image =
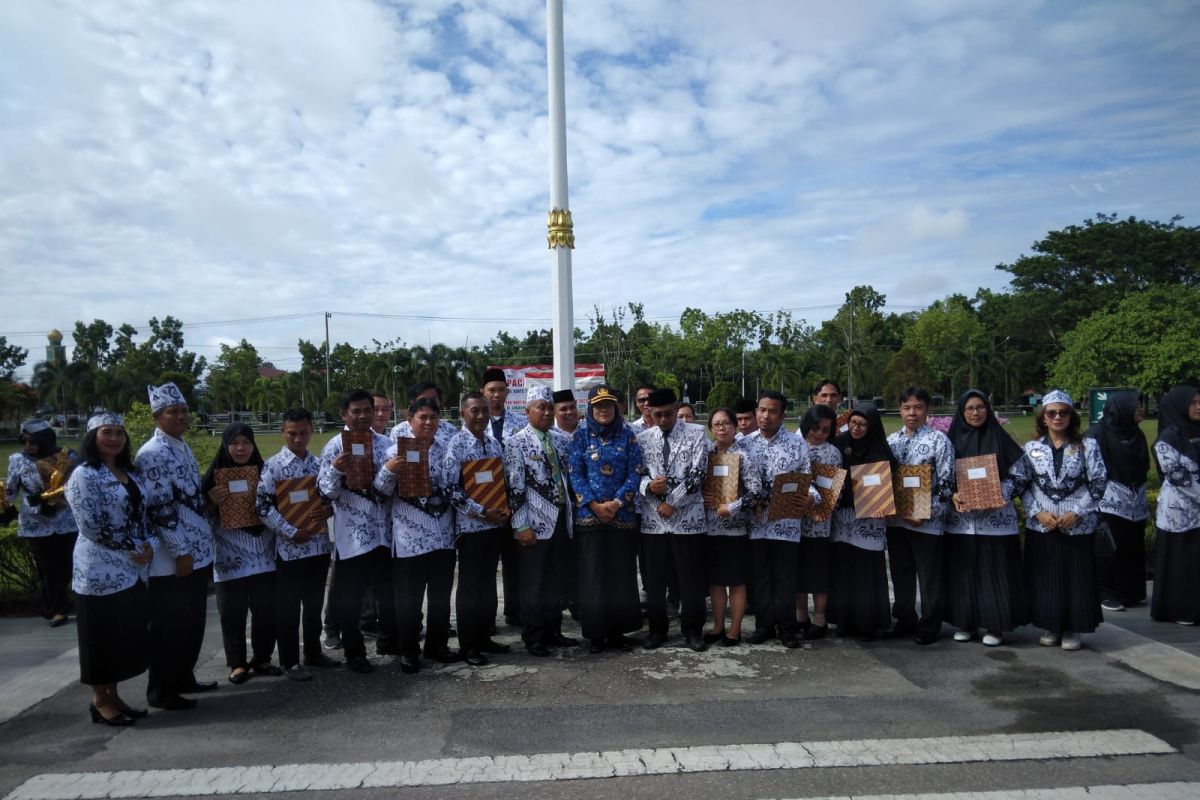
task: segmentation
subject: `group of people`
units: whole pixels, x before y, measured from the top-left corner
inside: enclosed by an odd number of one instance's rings
[[[363,390],[348,391],[339,402],[344,428],[316,455],[309,451],[314,422],[304,408],[284,413],[282,450],[264,459],[250,427],[235,422],[224,430],[218,455],[203,473],[182,437],[190,425],[187,402],[173,383],[148,389],[156,430],[135,456],[119,415],[93,415],[65,492],[69,508],[46,514],[32,462],[54,452],[35,421],[25,427],[26,452],[9,463],[9,494],[25,489],[21,533],[71,542],[82,682],[94,688],[89,713],[95,722],[127,726],[146,713],[121,699],[117,684],[148,669],[147,702],[163,710],[195,707],[190,695],[217,687],[196,679],[210,578],[215,584],[229,678],[235,685],[259,674],[309,680],[312,668],[341,664],[322,651],[322,608],[352,672],[373,672],[363,635],[364,619],[377,628],[376,653],[397,655],[402,672],[418,672],[425,660],[481,665],[511,648],[493,639],[499,606],[495,572],[502,567],[504,620],[520,627],[523,646],[534,657],[581,643],[563,634],[563,610],[575,612],[589,653],[633,648],[632,632],[649,627],[640,645],[651,650],[667,642],[672,606],[685,645],[693,650],[777,640],[790,649],[827,635],[908,636],[930,645],[948,621],[957,640],[999,645],[1005,633],[1028,623],[1046,630],[1040,644],[1071,650],[1101,621],[1101,606],[1114,611],[1145,599],[1143,532],[1149,512],[1145,484],[1151,464],[1136,397],[1113,397],[1086,436],[1069,395],[1048,392],[1037,412],[1035,438],[1022,447],[1004,430],[985,393],[971,389],[960,398],[947,434],[929,426],[930,395],[913,387],[898,397],[903,429],[887,436],[873,404],[838,413],[843,394],[833,380],[820,383],[796,433],[782,425],[788,399],[771,390],[731,408],[710,409],[706,428],[687,420],[672,389],[639,387],[636,418],[626,422],[622,400],[608,384],[591,388],[582,418],[572,392],[529,387],[524,416],[505,409],[509,386],[502,370],[488,370],[481,389],[460,399],[461,429],[444,420],[440,391],[430,383],[411,388],[407,419],[389,431],[390,402]],[[1163,396],[1153,454],[1163,481],[1157,508],[1157,564],[1153,618],[1195,624],[1200,612],[1200,390],[1182,385]],[[929,465],[929,514],[911,518],[865,515],[849,475],[836,495],[820,480],[800,492],[789,476],[814,472],[814,464],[849,470],[866,465]],[[969,511],[956,480],[955,459],[994,455],[1004,500],[998,507]],[[60,546],[35,548],[52,620],[68,614]],[[795,491],[790,513],[772,514],[773,495]],[[223,513],[245,492],[250,517]],[[1017,496],[1025,515],[1024,548],[1018,533]],[[755,615],[754,631],[743,636],[743,617]]]

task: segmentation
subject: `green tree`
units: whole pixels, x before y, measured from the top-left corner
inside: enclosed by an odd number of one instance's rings
[[[891,356],[884,372],[884,382],[883,395],[885,405],[893,405],[903,390],[911,386],[929,386],[931,379],[929,369],[920,351],[911,345],[906,345]]]
[[[904,346],[920,354],[929,371],[930,377],[939,382],[939,388],[948,391],[950,397],[955,397],[959,388],[979,387],[981,375],[991,349],[989,338],[985,329],[965,297],[958,295],[934,303],[917,317],[908,331]]]
[[[243,338],[237,345],[221,344],[217,358],[208,375],[208,391],[214,410],[238,411],[247,407],[250,390],[259,378],[258,369],[262,365],[262,361],[255,347]]]
[[[1156,395],[1179,383],[1195,380],[1200,374],[1200,315],[1200,286],[1156,286],[1129,296],[1110,311],[1095,312],[1064,337],[1062,351],[1050,369],[1049,384],[1069,390],[1076,397],[1082,397],[1090,387],[1132,385]]]
[[[721,381],[713,385],[706,398],[706,409],[710,414],[715,409],[722,406],[733,407],[740,396],[739,388],[731,382]]]
[[[8,345],[6,337],[0,335],[0,380],[8,381],[12,380],[16,370],[25,364],[28,354],[28,350],[15,345]]]

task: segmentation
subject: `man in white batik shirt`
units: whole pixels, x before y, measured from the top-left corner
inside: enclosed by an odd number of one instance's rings
[[[701,490],[707,467],[708,442],[702,427],[677,422],[677,397],[671,388],[653,390],[646,402],[655,425],[638,434],[638,443],[642,453],[643,476],[640,482],[638,504],[641,517],[642,546],[641,551],[645,572],[649,633],[644,645],[648,649],[657,648],[665,642],[668,633],[667,594],[668,572],[673,561],[679,584],[681,606],[680,627],[688,647],[696,651],[704,651],[703,626],[706,617],[705,602],[708,586],[705,569],[704,538],[707,526]]]
[[[207,593],[215,552],[211,525],[204,512],[200,470],[192,451],[182,438],[191,425],[187,401],[174,382],[147,389],[156,428],[150,440],[140,447],[134,463],[147,488],[146,507],[155,553],[150,569],[148,600],[150,608],[149,637],[150,654],[147,699],[150,706],[170,710],[192,709],[197,702],[181,695],[217,689],[216,682],[197,682],[194,670],[200,655],[207,616]]]
[[[436,401],[439,407],[444,407],[443,397],[440,389],[433,382],[425,381],[408,388],[407,396],[409,403],[421,398],[428,398]],[[449,440],[460,430],[451,422],[444,417],[439,419],[436,437],[444,446],[448,446]],[[412,427],[409,420],[403,420],[393,427],[388,434],[393,443],[402,437],[413,438]]]
[[[480,389],[488,405],[489,421],[484,435],[494,438],[503,449],[509,437],[526,428],[527,418],[519,413],[505,409],[509,391],[507,377],[502,369],[493,367],[485,371]],[[521,605],[520,592],[518,548],[513,537],[506,534],[502,541],[500,552],[502,576],[504,616],[506,624],[521,628],[520,609]]]
[[[348,667],[353,671],[366,674],[374,670],[367,657],[360,624],[364,591],[368,583],[374,586],[379,602],[380,628],[375,651],[380,655],[398,655],[397,633],[391,578],[391,536],[388,514],[390,507],[389,499],[378,494],[372,486],[360,490],[347,488],[345,471],[351,468],[353,454],[343,452],[343,438],[335,435],[321,451],[318,481],[319,492],[334,505],[334,553],[338,573],[333,597]],[[373,401],[368,391],[357,389],[342,396],[340,406],[345,431],[370,432],[373,464],[377,467],[385,462],[390,439],[372,431]]]
[[[569,485],[569,441],[565,435],[552,429],[553,417],[552,393],[548,386],[527,389],[527,426],[507,439],[504,459],[514,539],[518,542],[522,635],[528,654],[541,657],[549,655],[550,647],[573,647],[577,642],[561,633],[561,622],[569,564],[568,542],[573,525]]]
[[[901,394],[899,407],[904,427],[888,437],[888,443],[899,466],[929,464],[931,468],[931,517],[925,520],[889,517],[887,531],[888,560],[894,595],[892,615],[896,620],[889,634],[895,637],[915,633],[915,642],[920,645],[932,644],[938,639],[944,614],[944,545],[943,536],[946,512],[955,489],[954,448],[947,436],[927,425],[931,397],[923,388],[908,388]],[[919,618],[916,609],[916,595],[919,582],[921,609]]]
[[[650,411],[649,398],[656,388],[647,384],[642,384],[635,391],[635,407],[639,415],[637,419],[627,422],[628,427],[636,434],[655,427]]]
[[[307,477],[313,479],[312,495],[306,490],[296,490],[286,499],[292,503],[311,503],[321,499],[316,491],[315,482],[319,472],[319,461],[308,449],[313,433],[313,420],[310,412],[302,408],[293,408],[283,414],[282,433],[285,447],[264,462],[256,492],[256,511],[266,526],[276,534],[276,583],[277,633],[280,663],[289,679],[300,681],[310,680],[311,675],[305,667],[330,667],[341,663],[321,652],[321,613],[332,548],[326,523],[311,515],[310,524],[301,528],[286,521],[278,509],[280,499],[278,486],[281,481]],[[301,645],[299,631],[303,627],[303,666],[300,659]]]
[[[798,565],[802,528],[800,519],[780,519],[769,522],[767,507],[752,515],[750,530],[754,586],[755,632],[746,639],[753,644],[761,644],[777,636],[785,647],[797,649],[801,644],[795,606],[798,589]],[[749,454],[751,468],[758,470],[766,505],[776,490],[775,480],[778,475],[792,472],[811,473],[809,449],[804,437],[786,430],[783,423],[787,400],[782,393],[767,390],[760,395],[756,408],[757,431],[741,439],[741,445]],[[807,501],[819,500],[820,494],[811,485]],[[786,490],[788,486],[785,482],[780,490]]]

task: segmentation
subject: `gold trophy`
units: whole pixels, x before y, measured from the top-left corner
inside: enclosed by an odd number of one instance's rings
[[[69,463],[69,450],[63,447],[56,456],[37,460],[37,468],[45,489],[40,496],[42,503],[57,506],[65,507],[67,504],[65,496],[65,491],[70,472]]]

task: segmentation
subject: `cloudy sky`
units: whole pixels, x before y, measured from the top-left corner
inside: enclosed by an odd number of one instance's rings
[[[188,346],[212,358],[219,343],[246,337],[281,368],[297,367],[296,338],[321,339],[328,310],[333,341],[479,344],[501,328],[517,332],[549,325],[548,174],[544,3],[535,0],[230,2],[52,0],[0,3],[0,261],[6,298],[0,332],[41,358],[45,330],[95,318],[135,324],[171,313],[189,326]],[[920,306],[946,294],[1007,283],[994,266],[1020,256],[1043,234],[1103,211],[1200,225],[1200,5],[1184,0],[1073,3],[924,0],[822,3],[793,0],[566,0],[568,139],[577,325],[591,312],[638,300],[652,319],[674,320],[687,305],[709,310],[788,308],[813,323],[829,316],[853,284],[872,283],[898,311]]]

